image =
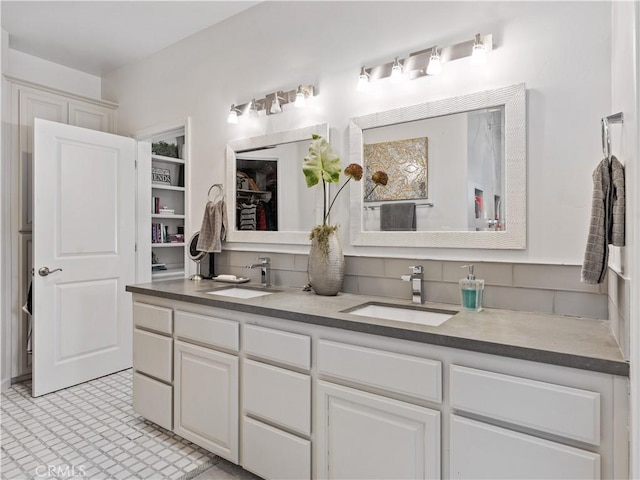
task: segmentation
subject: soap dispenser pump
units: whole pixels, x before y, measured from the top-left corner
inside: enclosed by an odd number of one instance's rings
[[[461,305],[464,310],[474,311],[478,312],[482,310],[482,301],[484,285],[484,280],[475,278],[474,269],[474,265],[466,265],[461,268],[468,268],[468,273],[467,278],[462,279],[459,281],[461,297]]]

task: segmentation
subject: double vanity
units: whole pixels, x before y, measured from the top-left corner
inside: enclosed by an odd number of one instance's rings
[[[302,478],[628,478],[628,365],[604,320],[499,310],[469,312],[444,304],[413,305],[408,301],[349,294],[325,298],[299,288],[232,285],[210,281],[173,280],[126,287],[133,295],[134,331],[134,410],[146,418],[266,479]]]

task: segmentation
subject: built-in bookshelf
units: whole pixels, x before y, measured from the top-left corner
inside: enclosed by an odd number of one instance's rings
[[[185,170],[187,165],[185,143],[185,128],[175,130],[156,135],[151,138],[151,213],[150,233],[151,247],[151,280],[185,276],[185,219],[186,197]]]

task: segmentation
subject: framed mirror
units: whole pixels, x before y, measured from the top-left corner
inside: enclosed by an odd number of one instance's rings
[[[350,161],[363,165],[366,180],[377,170],[385,171],[389,178],[386,186],[379,185],[371,192],[373,186],[367,182],[352,182],[350,191],[351,245],[462,248],[511,249],[526,249],[526,91],[524,83],[507,87],[351,118],[349,127]]]
[[[298,244],[308,244],[311,228],[322,221],[323,203],[320,188],[307,188],[302,170],[303,157],[307,156],[313,133],[328,138],[329,130],[328,124],[321,124],[302,128],[232,141],[226,147],[226,203],[228,223],[227,242]]]

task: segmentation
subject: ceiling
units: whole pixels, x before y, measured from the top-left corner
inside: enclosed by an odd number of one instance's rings
[[[174,43],[253,6],[260,1],[24,1],[11,1],[1,0],[2,29],[9,33],[9,48],[94,75],[102,76],[121,67],[146,57]]]

